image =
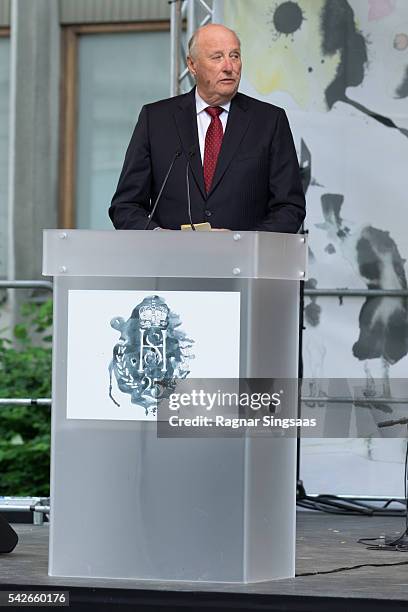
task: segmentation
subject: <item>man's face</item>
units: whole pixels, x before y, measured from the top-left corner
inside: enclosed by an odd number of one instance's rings
[[[234,33],[222,26],[212,25],[206,27],[199,32],[192,58],[188,56],[188,66],[191,73],[195,78],[199,95],[210,105],[225,104],[234,96],[238,89],[241,75],[241,58],[239,42]]]

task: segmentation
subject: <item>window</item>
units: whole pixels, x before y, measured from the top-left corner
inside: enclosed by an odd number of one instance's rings
[[[74,129],[76,134],[72,142],[71,161],[73,182],[71,197],[73,202],[67,202],[67,194],[62,194],[65,208],[65,226],[83,229],[113,229],[107,213],[109,204],[116,187],[128,143],[142,105],[169,96],[170,80],[170,38],[167,24],[155,24],[161,26],[159,31],[146,30],[152,24],[138,24],[144,27],[135,31],[116,32],[86,33],[86,26],[75,36],[76,52],[76,109],[71,109],[77,123],[66,124],[66,129]],[[70,143],[62,142],[65,147]]]

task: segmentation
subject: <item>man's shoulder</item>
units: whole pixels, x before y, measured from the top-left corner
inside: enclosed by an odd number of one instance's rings
[[[150,103],[146,104],[145,107],[148,111],[154,112],[167,111],[171,111],[181,105],[182,106],[190,101],[191,101],[191,92],[188,93],[160,100]]]
[[[280,115],[278,114],[285,113],[284,109],[268,102],[262,101],[242,93],[238,92],[234,98],[235,102],[241,106],[241,107],[250,109],[256,112]]]
[[[187,93],[146,104],[144,108],[153,116],[157,114],[171,113],[180,108],[185,108],[194,103],[194,97],[193,90]],[[285,113],[284,109],[271,103],[260,100],[239,92],[233,98],[233,104],[236,104],[246,111],[248,109],[263,116],[268,115],[269,117],[273,114],[276,118],[281,114]]]

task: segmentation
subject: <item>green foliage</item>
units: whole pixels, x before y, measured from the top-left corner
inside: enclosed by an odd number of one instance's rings
[[[0,406],[0,496],[8,495],[15,496],[47,496],[49,492],[50,413],[50,408],[42,406],[10,406]],[[13,331],[13,341],[5,337],[0,337],[0,398],[40,398],[51,397],[51,348],[52,300],[40,303],[25,303],[21,310],[22,322],[16,325]]]

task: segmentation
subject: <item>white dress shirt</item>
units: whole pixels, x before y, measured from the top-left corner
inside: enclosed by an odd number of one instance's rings
[[[202,164],[204,159],[205,139],[207,130],[211,122],[211,116],[204,110],[209,106],[199,95],[196,88],[195,96],[196,102],[197,121],[199,142]],[[224,133],[226,128],[231,101],[223,105],[217,105],[225,110],[219,115],[222,125]]]

